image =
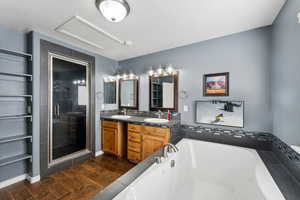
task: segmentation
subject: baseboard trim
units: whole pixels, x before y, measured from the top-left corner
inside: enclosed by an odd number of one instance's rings
[[[27,174],[23,174],[21,175],[20,175],[16,177],[0,182],[0,189],[16,183],[21,181],[26,180],[26,179],[28,175]]]
[[[95,157],[99,156],[103,154],[104,154],[104,152],[100,150],[100,151],[95,152]]]
[[[40,181],[40,175],[34,177],[28,176],[27,175],[27,180],[32,184]]]

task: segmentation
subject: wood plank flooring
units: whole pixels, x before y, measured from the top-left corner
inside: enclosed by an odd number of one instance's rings
[[[85,200],[89,199],[126,172],[134,166],[133,164],[125,160],[120,160],[108,155],[101,155],[96,158],[92,158],[82,163],[63,170],[53,174],[47,178],[43,178],[39,183],[31,184],[25,181],[0,189],[0,200]]]

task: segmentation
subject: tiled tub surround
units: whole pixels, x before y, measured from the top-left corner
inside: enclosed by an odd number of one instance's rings
[[[258,153],[268,169],[277,185],[284,196],[286,200],[300,200],[300,185],[297,179],[300,173],[299,166],[299,155],[296,153],[287,145],[271,134],[258,132],[248,132],[239,130],[235,130],[216,128],[212,128],[197,126],[191,126],[183,125],[180,131],[180,135],[175,135],[171,138],[172,142],[176,144],[184,138],[194,139],[238,146],[256,149]],[[140,163],[126,174],[120,178],[97,195],[96,195],[94,199],[104,200],[112,199],[136,179],[155,162],[153,158],[157,155],[161,155],[161,150],[144,161]]]
[[[265,150],[270,150],[272,146],[272,141],[273,135],[268,133],[262,132],[244,131],[240,129],[230,129],[214,128],[199,126],[195,126],[181,125],[181,137],[189,138],[194,139],[199,139],[205,141],[215,142],[225,144],[233,145],[250,148]]]

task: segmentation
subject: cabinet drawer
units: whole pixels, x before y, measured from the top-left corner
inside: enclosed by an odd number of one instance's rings
[[[128,124],[128,130],[131,131],[136,132],[140,132],[141,130],[141,125],[132,124]]]
[[[168,128],[153,127],[149,126],[145,126],[144,129],[144,134],[149,135],[163,137],[169,137],[169,135],[170,129]]]
[[[117,128],[118,124],[118,122],[108,121],[104,120],[103,122],[102,120],[102,126],[106,128],[108,127],[109,128]]]
[[[141,135],[138,133],[132,132],[128,132],[128,141],[132,141],[135,142],[140,143],[142,139]]]
[[[141,144],[139,143],[128,141],[128,150],[136,152],[141,152]]]
[[[133,161],[131,162],[137,163],[141,161],[141,154],[139,153],[128,150],[128,152],[127,156],[128,160]]]

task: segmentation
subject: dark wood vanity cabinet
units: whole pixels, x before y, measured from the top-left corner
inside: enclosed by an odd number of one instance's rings
[[[123,157],[125,152],[124,149],[126,148],[124,140],[126,140],[123,129],[124,125],[122,122],[116,122],[103,120],[102,123],[102,150],[106,153],[112,154],[117,156],[119,157]]]

